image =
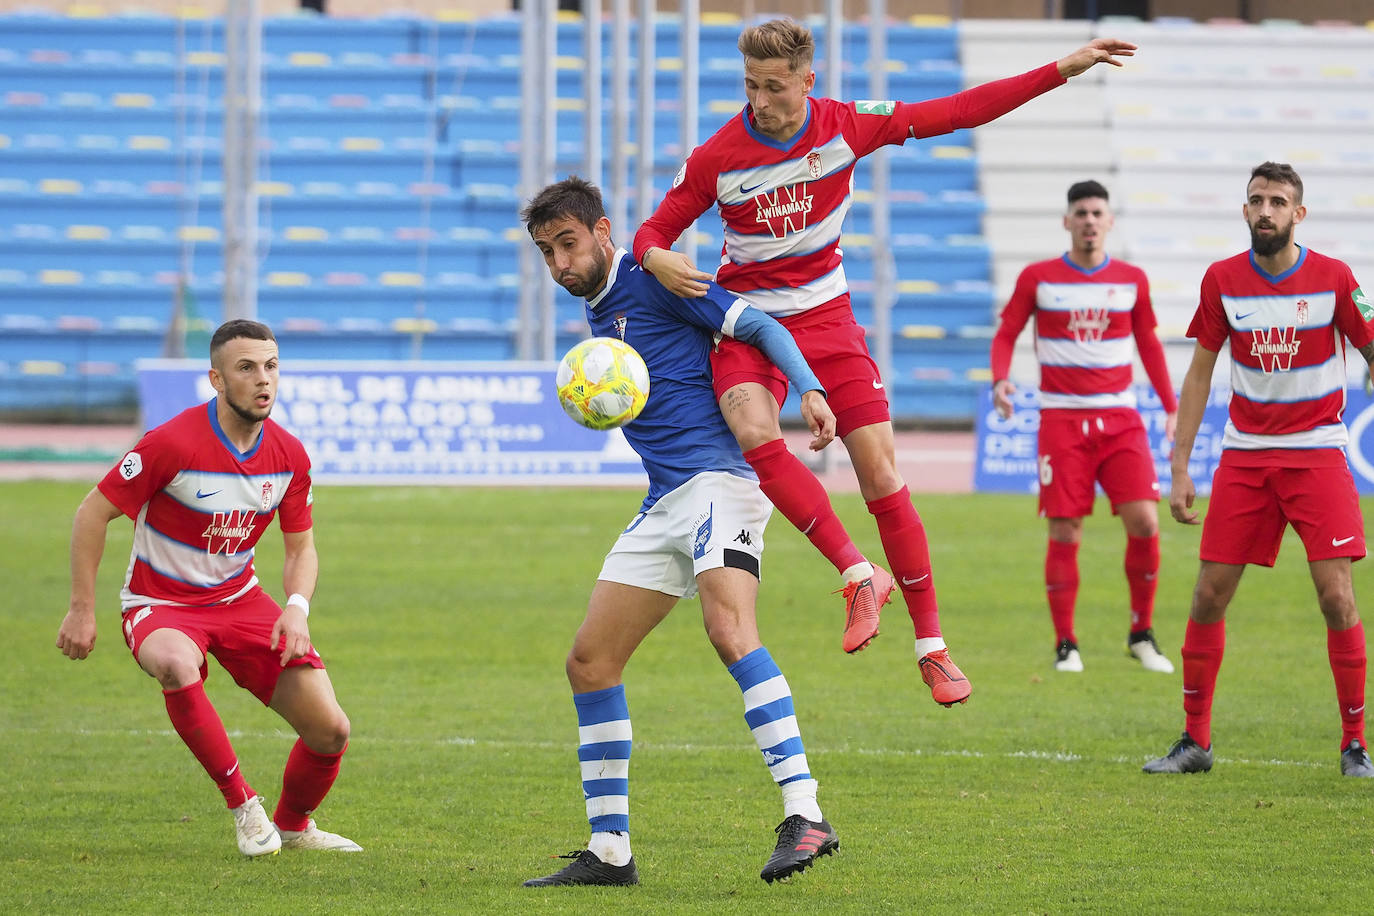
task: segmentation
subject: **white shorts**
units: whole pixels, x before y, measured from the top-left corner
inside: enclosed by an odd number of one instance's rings
[[[605,559],[598,579],[645,588],[686,599],[697,594],[696,576],[705,571],[724,567],[741,568],[760,578],[760,558],[764,547],[763,533],[773,508],[755,481],[723,472],[703,472],[660,499],[648,512],[637,515],[619,537]]]

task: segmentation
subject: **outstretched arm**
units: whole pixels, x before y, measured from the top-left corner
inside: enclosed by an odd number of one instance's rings
[[[1066,79],[1079,75],[1099,63],[1106,63],[1120,68],[1124,64],[1115,58],[1133,56],[1138,46],[1132,43],[1113,38],[1097,38],[1058,61],[1057,66],[1060,75]]]
[[[833,440],[836,428],[836,420],[825,398],[825,391],[787,329],[766,313],[751,306],[746,306],[735,314],[730,332],[732,336],[756,347],[781,369],[795,387],[802,392],[801,406],[803,417],[814,437],[810,447],[814,452],[822,449]]]
[[[75,515],[70,551],[71,589],[68,611],[60,626],[56,646],[68,657],[74,660],[85,659],[93,649],[96,637],[95,602],[95,588],[98,569],[105,545],[108,524],[123,513],[97,489],[93,488],[83,500]]]
[[[1018,75],[985,83],[948,96],[905,106],[909,136],[917,138],[936,136],[957,130],[977,127],[989,123],[1064,83],[1067,79],[1080,74],[1099,62],[1122,66],[1115,56],[1132,56],[1137,46],[1115,39],[1097,39],[1058,61]]]

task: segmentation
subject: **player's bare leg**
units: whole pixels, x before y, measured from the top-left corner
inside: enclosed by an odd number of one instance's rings
[[[946,706],[966,702],[971,692],[971,684],[951,659],[942,636],[925,528],[911,501],[909,490],[896,468],[894,435],[890,420],[859,427],[849,432],[843,440],[851,458],[861,492],[876,522],[892,576],[900,586],[915,631],[915,648],[919,669],[936,702]]]
[[[308,849],[347,852],[361,852],[363,847],[346,837],[321,830],[310,815],[323,800],[337,777],[351,730],[350,722],[338,703],[327,671],[307,666],[289,667],[280,674],[270,706],[297,731],[299,738],[289,755],[283,776],[283,792],[273,818],[285,849]]]
[[[252,857],[274,854],[281,848],[281,840],[263,808],[261,800],[246,781],[221,720],[205,693],[201,673],[205,658],[198,645],[185,633],[166,627],[151,632],[140,645],[137,660],[141,667],[161,684],[168,714],[175,730],[220,790],[234,819],[237,846],[242,854]]]
[[[758,382],[744,382],[730,387],[719,400],[721,411],[746,458],[759,477],[761,489],[779,511],[827,558],[841,575],[846,618],[842,647],[849,654],[865,648],[879,633],[879,608],[888,601],[895,586],[889,573],[870,564],[859,551],[835,513],[825,490],[812,471],[786,447],[779,421],[779,405],[768,388]]]

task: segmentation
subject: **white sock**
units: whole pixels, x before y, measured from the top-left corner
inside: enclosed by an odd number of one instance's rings
[[[615,866],[624,866],[630,861],[631,853],[629,836],[627,832],[593,832],[588,843],[588,849],[604,863]]]
[[[818,822],[823,818],[817,799],[818,782],[812,778],[787,783],[781,786],[784,806],[784,818],[799,814],[813,822]]]
[[[870,577],[874,574],[873,566],[865,560],[855,564],[845,570],[842,574],[842,578],[845,583],[857,582]]]
[[[938,651],[947,648],[944,640],[940,637],[928,637],[915,639],[915,653],[918,659],[922,658],[934,651]]]

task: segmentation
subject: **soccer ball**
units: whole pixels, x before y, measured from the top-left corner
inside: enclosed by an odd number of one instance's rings
[[[618,338],[594,337],[575,344],[563,357],[556,372],[556,384],[559,401],[568,416],[583,426],[597,430],[606,430],[622,426],[637,417],[646,404],[650,387],[649,373],[644,361],[632,347]]]

